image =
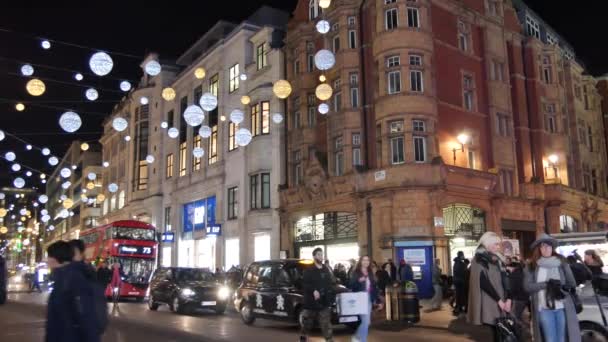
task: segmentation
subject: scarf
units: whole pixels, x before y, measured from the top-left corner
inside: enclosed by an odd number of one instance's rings
[[[561,266],[561,260],[555,256],[547,257],[541,257],[537,262],[538,268],[536,281],[540,283],[545,282],[551,279],[561,280],[560,268]],[[538,310],[545,310],[549,309],[546,300],[546,290],[542,289],[539,293]],[[555,309],[563,309],[564,307],[562,301],[555,301]]]

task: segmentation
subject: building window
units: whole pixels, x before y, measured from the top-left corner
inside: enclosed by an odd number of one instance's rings
[[[409,7],[407,8],[408,20],[408,27],[413,28],[418,28],[420,27],[419,18],[419,10],[416,8]]]
[[[420,55],[409,55],[409,62],[410,66],[422,66],[422,56]]]
[[[168,232],[172,230],[172,226],[171,207],[165,207],[164,210],[164,226],[165,232]]]
[[[547,113],[547,128],[546,128],[549,133],[557,133],[558,129],[557,128],[557,119],[555,114],[553,113]]]
[[[333,37],[333,52],[336,53],[340,50],[340,39],[339,35],[337,35]]]
[[[500,136],[504,136],[505,137],[510,136],[510,123],[508,115],[507,115],[503,113],[497,113],[497,132]]]
[[[351,88],[350,91],[351,103],[351,107],[353,108],[357,108],[359,105],[359,89],[357,88]]]
[[[420,136],[414,136],[413,139],[414,144],[414,148],[415,162],[426,162],[426,137]]]
[[[232,122],[230,122],[229,127],[229,151],[232,151],[239,147],[238,146],[236,142],[236,132],[238,129],[238,125]]]
[[[219,74],[216,74],[210,78],[209,83],[209,92],[215,96],[218,97],[219,91]]]
[[[574,218],[572,216],[566,215],[560,215],[560,232],[563,233],[567,233],[574,232],[578,231],[578,221]]]
[[[594,148],[593,139],[593,135],[591,126],[588,126],[587,135],[588,142],[588,146],[590,151],[593,152]]]
[[[353,159],[353,165],[357,166],[358,165],[362,165],[361,156],[361,137],[360,133],[353,133],[352,136],[352,141],[353,149],[352,147]]]
[[[239,77],[240,76],[239,69],[239,64],[236,64],[229,68],[229,92],[231,93],[239,89]]]
[[[269,134],[270,132],[270,103],[267,101],[262,101],[261,104],[262,113],[261,114],[261,122],[262,134]]]
[[[469,168],[474,169],[476,169],[476,158],[475,153],[473,150],[469,150],[468,153],[468,160]]]
[[[319,0],[310,0],[309,3],[309,20],[313,20],[319,16],[322,12],[322,8],[320,8],[318,4]]]
[[[356,31],[354,30],[349,30],[348,34],[349,40],[349,48],[352,49],[356,49],[357,47],[356,35]]]
[[[404,128],[403,121],[394,121],[390,123],[390,132],[391,134],[396,133],[402,133],[404,132]]]
[[[377,124],[376,127],[376,163],[379,168],[382,164],[383,159],[382,156],[382,131],[381,124]]]
[[[469,50],[469,41],[470,37],[469,31],[467,25],[463,21],[459,21],[458,24],[458,39],[459,49],[464,52],[468,52]]]
[[[423,92],[423,76],[422,71],[418,70],[410,70],[410,81],[411,91],[416,92]]]
[[[592,194],[597,195],[598,193],[598,181],[597,172],[594,168],[592,171],[591,169],[591,192]]]
[[[548,44],[551,45],[558,45],[559,41],[554,35],[548,32],[546,34],[546,39]]]
[[[166,157],[166,178],[170,178],[173,177],[174,161],[174,155],[172,154],[168,154]]]
[[[257,209],[258,207],[258,175],[254,175],[250,176],[250,209]]]
[[[251,127],[252,136],[256,136],[260,134],[261,129],[260,124],[260,105],[259,103],[250,107],[250,111]]]
[[[301,152],[302,151],[295,151],[294,154],[294,184],[297,185],[301,184],[303,179],[302,159]]]
[[[584,145],[586,146],[588,141],[587,136],[587,131],[586,126],[584,121],[580,120],[579,121],[579,142]]]
[[[310,72],[314,71],[314,55],[310,54],[307,57],[307,71]]]
[[[490,71],[490,79],[494,81],[504,81],[504,63],[492,60],[491,62]]]
[[[179,176],[185,176],[187,172],[187,142],[184,142],[179,145]]]
[[[500,16],[500,6],[497,0],[487,0],[488,15],[489,14],[493,16]]]
[[[168,126],[169,128],[174,127],[174,112],[175,111],[171,110],[167,113],[167,120]]]
[[[526,16],[526,26],[527,34],[534,37],[538,39],[540,39],[540,29],[538,21],[534,20],[531,16]]]
[[[261,176],[261,207],[264,208],[270,208],[271,203],[270,194],[270,173],[262,173]]]
[[[342,149],[343,145],[343,141],[342,137],[338,137],[334,139],[334,150],[335,172],[335,176],[342,176],[344,173],[344,158]]]
[[[228,189],[228,219],[236,219],[238,216],[238,187],[233,187]]]
[[[209,156],[208,161],[209,165],[216,163],[218,159],[218,153],[217,155],[218,150],[217,146],[218,140],[218,127],[219,126],[215,125],[211,127],[212,129],[212,133],[209,139],[209,145],[208,152]]]
[[[193,157],[193,171],[197,171],[201,170],[202,162],[202,158],[199,158]],[[201,136],[197,134],[194,138],[193,147],[195,148],[199,147],[200,149],[202,146],[202,138]]]
[[[386,11],[385,12],[385,26],[386,30],[390,30],[394,29],[398,27],[398,10],[397,8],[393,8]]]
[[[425,128],[425,122],[421,120],[413,120],[413,131],[416,132],[422,132],[426,131]]]
[[[257,70],[260,70],[267,66],[267,57],[266,44],[265,42],[257,46],[256,53],[256,60]]]
[[[542,76],[544,83],[549,84],[553,83],[552,82],[552,70],[551,66],[543,66],[542,71]]]
[[[398,1],[396,0],[384,0],[384,4],[390,4],[395,3]]]
[[[387,68],[391,68],[396,67],[400,65],[400,57],[398,56],[392,56],[387,58]]]
[[[333,98],[334,110],[335,112],[339,112],[341,110],[342,104],[341,82],[339,78],[334,81],[334,93]]]
[[[390,139],[391,143],[391,164],[400,164],[404,163],[405,159],[404,152],[404,138],[400,136],[398,137],[393,137]]]
[[[356,17],[354,16],[349,16],[347,20],[349,28],[350,27],[354,27],[356,24]]]
[[[388,73],[388,92],[389,94],[393,94],[401,92],[401,72],[399,71],[392,71]]]
[[[301,116],[299,111],[298,111],[294,113],[294,117],[293,124],[294,129],[299,129],[301,126]]]
[[[314,127],[316,123],[316,107],[312,106],[309,106],[308,109],[308,113],[307,117],[308,127]]]
[[[465,109],[469,111],[473,111],[475,107],[474,104],[475,99],[474,98],[474,84],[473,77],[466,74],[463,78],[463,104]]]
[[[587,86],[583,86],[583,92],[584,106],[585,110],[589,110],[590,108],[589,102],[589,98],[587,88]]]
[[[500,187],[501,193],[506,194],[504,195],[512,196],[514,192],[513,191],[513,171],[509,170],[501,170],[499,173],[500,183]]]

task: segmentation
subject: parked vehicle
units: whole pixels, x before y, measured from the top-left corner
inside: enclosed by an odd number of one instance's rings
[[[212,309],[218,314],[223,314],[227,307],[230,294],[229,288],[222,284],[213,273],[205,269],[169,267],[157,269],[154,274],[150,283],[148,302],[149,309],[155,311],[159,308],[159,305],[164,304],[168,305],[172,311],[178,314],[182,314],[191,312],[197,309]]]

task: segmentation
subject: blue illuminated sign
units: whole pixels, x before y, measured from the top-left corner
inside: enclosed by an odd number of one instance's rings
[[[221,224],[216,224],[212,225],[208,225],[206,228],[206,235],[209,236],[217,236],[221,235]]]
[[[188,203],[183,206],[183,233],[204,230],[206,230],[206,227],[215,225],[216,196],[212,196],[211,197],[193,202]]]
[[[172,232],[166,232],[162,234],[161,241],[164,242],[173,242],[174,240],[174,233]]]

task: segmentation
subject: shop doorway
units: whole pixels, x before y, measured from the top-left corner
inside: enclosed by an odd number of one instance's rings
[[[519,259],[524,260],[528,259],[531,255],[530,245],[536,240],[536,221],[525,221],[502,219],[501,222],[501,226],[503,235],[503,239],[513,241],[512,245],[518,244],[518,246],[513,246],[514,250],[518,249],[520,253],[514,252],[514,254],[518,254]],[[508,252],[504,254],[508,254]]]

